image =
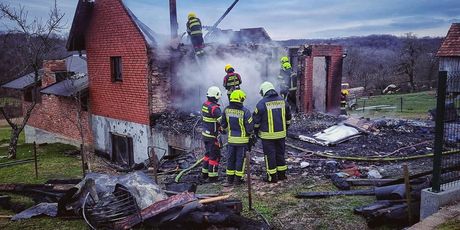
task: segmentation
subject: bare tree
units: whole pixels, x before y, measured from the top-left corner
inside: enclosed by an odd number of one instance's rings
[[[403,42],[403,46],[401,50],[400,57],[400,62],[398,66],[399,73],[408,77],[408,82],[412,92],[416,89],[415,79],[416,77],[416,71],[420,56],[423,52],[423,48],[417,40],[417,37],[412,33],[407,33],[405,38]]]
[[[27,123],[37,102],[37,97],[39,94],[39,88],[38,83],[40,79],[39,72],[43,61],[47,54],[51,52],[55,46],[56,37],[63,28],[61,24],[64,16],[58,9],[56,0],[45,22],[42,18],[35,18],[29,21],[28,13],[23,6],[15,8],[4,3],[0,3],[0,19],[5,19],[16,25],[8,30],[8,34],[22,34],[26,37],[23,42],[17,44],[16,48],[24,57],[23,69],[32,68],[34,76],[33,93],[36,95],[32,97],[32,102],[26,106],[25,112],[21,121],[14,122],[2,108],[0,108],[1,112],[12,129],[8,152],[9,158],[15,159],[17,146],[19,135],[22,131]]]

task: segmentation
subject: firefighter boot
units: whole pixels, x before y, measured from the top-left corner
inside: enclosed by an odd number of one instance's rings
[[[236,177],[234,183],[235,186],[238,186],[244,184],[244,182],[243,177],[237,176]]]
[[[278,179],[277,177],[277,179],[281,181],[282,180],[283,180],[287,179],[286,175],[286,171],[278,171],[277,174]]]
[[[225,187],[229,187],[233,185],[234,183],[235,176],[233,175],[228,175],[227,177],[227,181],[222,185]]]
[[[202,171],[201,176],[203,180],[209,179],[208,178],[208,173],[203,173]]]
[[[278,181],[277,174],[271,174],[269,178],[268,174],[267,177],[264,178],[263,181],[269,183],[277,183]]]
[[[214,177],[208,177],[207,182],[209,183],[213,183],[218,182],[218,177],[216,176],[212,176]]]

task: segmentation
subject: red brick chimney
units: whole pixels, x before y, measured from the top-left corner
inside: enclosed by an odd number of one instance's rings
[[[43,63],[44,74],[42,78],[42,88],[46,87],[56,82],[55,72],[67,71],[65,60],[44,60]]]

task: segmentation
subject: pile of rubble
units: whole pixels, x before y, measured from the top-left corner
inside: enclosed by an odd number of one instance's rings
[[[141,224],[145,226],[163,229],[205,229],[226,228],[230,227],[240,229],[267,229],[265,223],[241,217],[242,205],[241,200],[231,199],[229,195],[223,196],[216,194],[196,194],[192,191],[183,188],[196,189],[196,187],[178,186],[168,186],[167,189],[179,189],[175,191],[161,189],[149,176],[140,171],[118,176],[111,176],[106,174],[90,173],[82,180],[75,184],[78,181],[50,181],[46,184],[40,185],[0,185],[0,192],[18,193],[23,195],[35,197],[37,202],[43,202],[13,216],[12,221],[31,218],[35,216],[46,215],[53,217],[82,217],[91,229],[130,229]],[[2,196],[1,204],[7,204],[11,200]],[[52,183],[67,183],[65,184],[50,184]]]

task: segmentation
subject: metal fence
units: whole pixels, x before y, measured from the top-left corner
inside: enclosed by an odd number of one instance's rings
[[[459,117],[460,107],[460,71],[451,71],[453,72],[440,71],[439,74],[437,94],[437,101],[435,117],[435,136],[434,149],[432,190],[435,192],[439,192],[456,186],[460,186],[460,121]]]

